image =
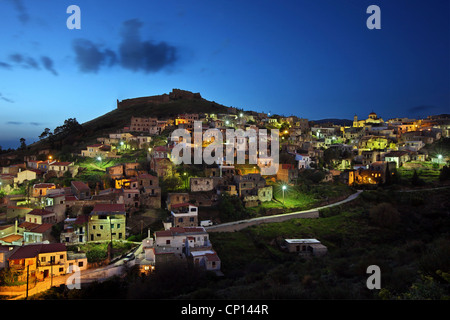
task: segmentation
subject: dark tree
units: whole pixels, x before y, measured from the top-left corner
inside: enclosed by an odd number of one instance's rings
[[[20,138],[20,149],[23,150],[26,148],[26,144],[25,141],[27,141],[23,138]]]

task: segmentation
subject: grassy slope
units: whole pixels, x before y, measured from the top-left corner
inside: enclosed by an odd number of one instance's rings
[[[450,188],[418,195],[382,192],[372,192],[349,205],[341,206],[319,219],[296,219],[285,222],[255,226],[236,233],[211,233],[210,238],[221,259],[223,272],[231,279],[226,286],[217,286],[219,298],[241,298],[260,299],[264,298],[327,299],[355,299],[378,298],[378,291],[371,291],[366,288],[367,275],[366,270],[369,265],[375,264],[381,267],[383,294],[390,298],[408,298],[420,297],[439,298],[450,294],[449,283],[435,273],[440,270],[448,273],[450,264],[449,233],[450,222],[448,215]],[[284,238],[318,238],[328,247],[329,252],[326,257],[304,260],[296,255],[282,252],[276,244]],[[372,223],[368,213],[370,209],[383,201],[389,202],[400,212],[401,222],[393,228],[379,227]],[[421,274],[433,277],[432,282],[422,282]],[[422,198],[413,202],[412,198]]]

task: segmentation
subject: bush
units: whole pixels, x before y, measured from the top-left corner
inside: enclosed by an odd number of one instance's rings
[[[400,214],[394,206],[389,203],[382,203],[374,207],[369,210],[369,215],[371,222],[375,225],[379,227],[395,227],[400,221]]]

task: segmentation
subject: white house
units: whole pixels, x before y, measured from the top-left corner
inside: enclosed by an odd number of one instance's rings
[[[311,167],[311,162],[312,164],[311,158],[309,155],[305,154],[301,154],[295,153],[295,160],[298,161],[298,169],[310,169]]]

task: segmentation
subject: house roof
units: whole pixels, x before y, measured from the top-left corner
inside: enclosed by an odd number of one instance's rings
[[[9,235],[7,236],[6,236],[2,238],[0,238],[1,241],[4,242],[11,243],[18,240],[23,238],[23,236],[21,235]]]
[[[66,195],[65,197],[65,201],[78,201],[78,200],[75,196],[71,195]]]
[[[124,214],[126,213],[125,206],[124,204],[96,204],[94,207],[92,212],[91,213],[91,214],[110,213],[117,213]]]
[[[51,164],[53,166],[68,166],[72,164],[72,162],[56,162]]]
[[[84,190],[90,190],[89,186],[85,183],[81,181],[72,181],[71,184],[73,187],[79,191]]]
[[[162,231],[156,231],[155,234],[156,237],[165,237],[170,236],[183,235],[189,233],[205,233],[205,229],[202,227],[171,227],[170,229]]]
[[[8,260],[16,260],[20,259],[33,258],[38,256],[39,254],[44,253],[58,252],[67,251],[66,246],[62,243],[53,243],[51,244],[38,244],[26,245],[21,247],[14,253],[11,256]]]
[[[171,207],[172,209],[182,207],[189,206],[198,207],[196,206],[186,202],[184,203],[175,204],[171,205]]]
[[[32,187],[35,188],[56,188],[55,184],[53,183],[39,183],[41,184],[36,184]]]
[[[26,214],[32,215],[43,216],[51,214],[53,214],[55,213],[44,209],[34,209],[28,213]]]
[[[386,154],[385,153],[385,157],[400,157],[409,153],[405,151],[392,151],[390,152]]]
[[[157,178],[157,177],[150,174],[141,174],[137,177],[140,179],[153,179]]]
[[[30,230],[28,231],[35,233],[44,233],[51,229],[53,225],[54,224],[47,223],[42,224],[38,225]]]

